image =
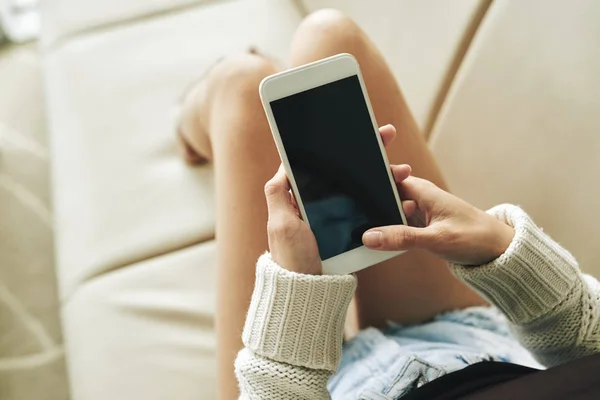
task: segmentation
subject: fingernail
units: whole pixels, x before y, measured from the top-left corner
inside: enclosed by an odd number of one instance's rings
[[[369,231],[371,232],[366,232],[363,237],[363,242],[366,246],[371,247],[377,247],[381,246],[382,242],[382,236],[383,236],[381,231]]]

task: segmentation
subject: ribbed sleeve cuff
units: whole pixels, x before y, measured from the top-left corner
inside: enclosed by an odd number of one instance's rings
[[[512,323],[523,324],[534,320],[547,313],[564,300],[577,281],[579,272],[576,261],[572,255],[555,242],[540,229],[521,208],[511,205],[499,205],[487,212],[514,228],[515,236],[505,253],[488,264],[478,266],[450,265],[456,276],[476,290],[505,314]]]
[[[268,252],[259,258],[257,265],[255,286],[242,337],[245,346],[257,354],[277,361],[309,368],[336,371],[340,359],[344,325],[347,310],[356,287],[356,278],[351,275],[324,275],[320,276],[299,274],[283,269],[272,260]]]

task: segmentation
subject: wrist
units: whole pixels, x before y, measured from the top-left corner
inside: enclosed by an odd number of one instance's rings
[[[490,246],[488,263],[504,254],[512,242],[515,235],[515,232],[513,227],[498,219],[493,216],[486,214],[486,215],[490,221],[491,226],[490,233],[491,231],[491,236],[489,240]]]
[[[500,256],[488,263],[474,268],[466,265],[452,264],[451,267],[455,275],[485,297],[488,301],[496,306],[515,324],[528,324],[553,310],[571,294],[574,286],[581,282],[580,272],[573,256],[556,243],[534,224],[530,217],[519,207],[507,204],[502,204],[487,211],[487,214],[510,227],[514,227],[514,236],[508,248]]]
[[[274,261],[283,268],[291,272],[309,275],[322,275],[322,269],[320,257],[309,256],[307,255],[287,254],[285,253],[281,254],[274,248],[271,252],[272,261]]]

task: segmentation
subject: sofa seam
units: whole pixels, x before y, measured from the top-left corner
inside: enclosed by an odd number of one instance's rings
[[[429,113],[422,130],[424,137],[428,143],[431,142],[433,129],[438,120],[439,116],[454,83],[459,71],[461,68],[473,41],[478,32],[480,27],[494,0],[485,0],[478,8],[468,25],[450,65],[436,96],[435,97],[431,111]]]
[[[124,269],[128,267],[143,263],[148,261],[192,248],[196,246],[209,243],[215,240],[215,235],[195,240],[189,242],[183,243],[179,246],[172,247],[167,250],[153,253],[143,257],[133,258],[105,268],[101,268],[98,272],[87,274],[79,279],[73,286],[69,293],[59,296],[59,304],[62,309],[82,287],[87,285],[98,279]]]
[[[301,0],[290,0],[292,4],[303,18],[309,15],[309,10],[305,3]]]

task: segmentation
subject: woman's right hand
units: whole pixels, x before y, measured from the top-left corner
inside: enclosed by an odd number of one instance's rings
[[[508,225],[457,197],[439,188],[430,182],[410,175],[411,170],[409,165],[392,165],[391,169],[398,187],[400,196],[403,200],[403,208],[411,226],[400,225],[372,228],[363,235],[363,243],[369,248],[379,250],[408,250],[414,248],[424,249],[448,261],[468,265],[477,265],[484,264],[498,257],[506,251],[514,236],[514,229]]]

